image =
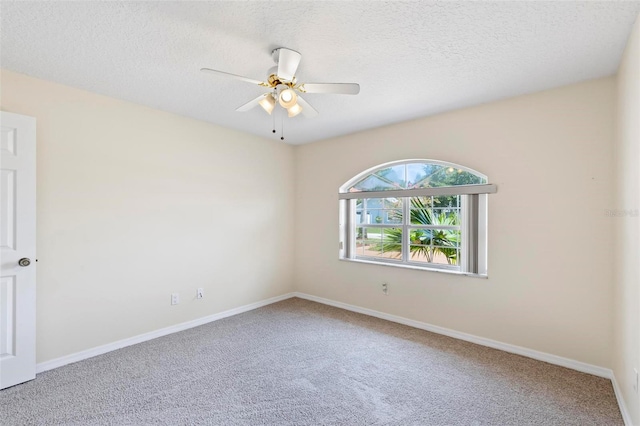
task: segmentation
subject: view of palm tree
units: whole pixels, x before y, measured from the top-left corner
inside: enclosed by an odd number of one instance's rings
[[[460,223],[460,197],[456,195],[438,196],[387,198],[366,198],[358,199],[356,205],[356,255],[372,258],[403,259],[403,250],[410,251],[405,260],[418,263],[431,263],[454,266],[459,265],[461,238]],[[486,183],[486,179],[462,169],[443,164],[431,163],[407,163],[392,166],[375,171],[355,184],[350,190],[360,192],[428,188],[479,184]],[[403,203],[410,202],[410,217],[403,221]],[[403,241],[404,232],[408,233],[408,243]]]
[[[442,255],[449,265],[458,265],[460,241],[460,231],[456,229],[436,229],[410,228],[409,240],[410,258],[415,259],[422,258],[425,262],[434,263],[438,254]],[[460,225],[459,214],[455,210],[450,212],[442,211],[437,213],[425,203],[424,197],[412,197],[411,202],[411,226],[429,225],[453,227]],[[402,257],[402,228],[391,228],[386,230],[379,242],[372,244],[369,249],[383,253],[393,253],[396,258]]]

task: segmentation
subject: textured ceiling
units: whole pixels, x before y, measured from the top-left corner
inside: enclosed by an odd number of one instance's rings
[[[362,88],[358,96],[309,94],[304,96],[320,113],[316,118],[284,118],[285,143],[300,144],[440,112],[614,74],[633,22],[640,11],[640,2],[396,2],[262,2],[15,2],[1,1],[1,66],[7,69],[279,140],[281,116],[276,117],[278,134],[271,134],[274,119],[259,108],[242,114],[234,109],[265,91],[256,86],[199,72],[200,67],[208,67],[263,80],[273,63],[270,51],[282,45],[303,53],[297,76],[300,82],[358,82]]]

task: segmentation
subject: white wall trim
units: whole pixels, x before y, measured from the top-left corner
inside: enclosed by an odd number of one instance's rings
[[[410,326],[465,341],[519,355],[593,375],[611,380],[613,388],[625,426],[634,426],[629,413],[621,391],[612,370],[563,357],[485,338],[410,319],[336,301],[296,291],[293,296],[300,298],[351,311]]]
[[[534,350],[465,333],[430,324],[357,306],[331,300],[299,292],[294,292],[295,297],[301,298],[371,316],[406,325],[469,342],[538,360],[601,377],[611,379],[613,376],[613,370],[554,355]]]
[[[630,415],[628,411],[620,388],[611,369],[601,367],[539,351],[493,340],[410,319],[332,300],[296,291],[293,296],[300,298],[351,311],[406,325],[469,342],[538,360],[611,380],[613,388],[623,420],[626,426],[633,426]]]
[[[633,426],[632,420],[627,408],[622,392],[616,379],[614,374],[612,372],[611,379],[614,391],[624,422],[626,426]]]
[[[565,367],[611,380],[616,398],[624,421],[626,426],[633,426],[631,419],[618,384],[612,370],[570,359],[469,334],[422,322],[328,299],[300,292],[292,292],[197,319],[128,338],[37,364],[35,373],[40,373],[122,348],[195,327],[252,310],[290,298],[296,297],[406,325],[469,342]]]
[[[288,293],[283,295],[274,297],[197,319],[178,324],[110,343],[44,362],[36,365],[36,373],[39,373],[93,357],[99,355],[129,346],[188,329],[259,308],[271,304],[294,297],[295,293]]]

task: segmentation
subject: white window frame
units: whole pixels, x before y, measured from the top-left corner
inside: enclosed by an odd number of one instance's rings
[[[487,176],[472,169],[456,164],[437,160],[421,159],[411,159],[387,163],[373,167],[359,174],[340,187],[339,192],[339,258],[343,260],[424,270],[454,273],[475,276],[487,276],[487,252],[488,194],[498,192],[495,184],[463,185],[444,187],[353,192],[349,192],[351,187],[368,176],[380,170],[399,165],[414,163],[436,164],[469,172],[487,181]],[[461,223],[459,227],[461,233],[460,242],[460,258],[457,265],[446,265],[411,261],[409,245],[409,230],[413,228],[427,228],[431,226],[418,226],[410,224],[411,197],[422,196],[442,196],[460,195]],[[356,199],[398,198],[403,200],[403,224],[366,224],[370,228],[402,228],[402,257],[398,259],[358,256],[356,252],[356,229],[360,224],[356,224]],[[434,229],[443,229],[447,226],[433,226]]]

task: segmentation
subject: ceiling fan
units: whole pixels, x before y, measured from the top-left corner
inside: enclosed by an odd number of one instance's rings
[[[287,112],[289,117],[293,117],[301,113],[309,118],[315,116],[319,113],[297,93],[342,94],[357,95],[360,90],[359,84],[353,83],[298,83],[295,76],[302,54],[287,48],[281,47],[272,50],[272,56],[277,65],[268,70],[269,77],[266,82],[221,71],[202,67],[201,71],[218,75],[237,79],[270,89],[269,91],[237,108],[236,111],[245,112],[259,105],[270,115],[278,102]]]

